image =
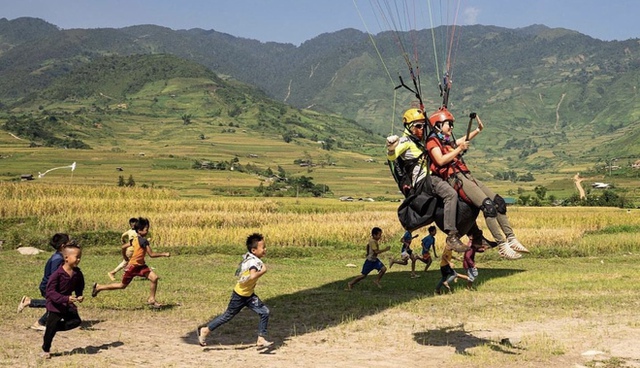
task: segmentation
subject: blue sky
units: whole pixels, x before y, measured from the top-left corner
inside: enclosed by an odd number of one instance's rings
[[[640,37],[640,0],[460,0],[354,0],[335,0],[0,0],[0,18],[13,19],[24,16],[38,17],[64,29],[75,28],[115,28],[143,24],[154,24],[176,29],[199,28],[227,33],[235,36],[259,40],[299,44],[320,34],[350,27],[375,33],[392,28],[380,21],[381,17],[376,4],[408,4],[426,8],[430,4],[433,12],[430,18],[426,10],[415,11],[422,14],[410,26],[398,27],[403,30],[414,28],[428,28],[444,23],[452,23],[453,10],[447,13],[447,3],[451,10],[460,2],[457,24],[478,24],[517,28],[535,24],[571,29],[601,40],[623,40]],[[444,4],[442,11],[438,9],[439,4]],[[439,21],[430,22],[434,18]]]

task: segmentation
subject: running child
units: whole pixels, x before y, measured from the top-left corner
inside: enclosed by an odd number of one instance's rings
[[[112,280],[110,281],[115,281],[115,274],[126,266],[133,253],[133,248],[132,243],[133,239],[137,237],[137,233],[135,229],[135,225],[137,221],[137,218],[130,218],[129,223],[130,229],[124,232],[121,236],[121,248],[128,244],[122,262],[117,266],[112,271],[108,272],[108,277]]]
[[[68,234],[61,233],[57,233],[50,239],[50,245],[55,251],[48,260],[44,268],[44,273],[39,286],[40,293],[43,299],[32,299],[27,296],[23,296],[17,308],[18,313],[22,312],[26,307],[35,308],[46,308],[46,301],[45,297],[47,284],[51,276],[64,262],[64,257],[61,252],[61,248],[65,243],[69,242],[69,238]],[[44,314],[29,328],[40,331],[44,331],[48,315],[48,311],[45,310]]]
[[[73,329],[81,325],[81,321],[75,303],[80,303],[84,301],[83,292],[85,284],[83,274],[78,266],[81,260],[82,251],[78,245],[73,241],[64,245],[62,249],[62,253],[64,257],[64,264],[55,271],[51,276],[47,284],[46,291],[46,306],[48,313],[42,348],[43,352],[42,357],[46,359],[51,359],[50,350],[53,339],[58,331],[65,331]]]
[[[246,240],[247,253],[244,256],[236,271],[236,275],[239,279],[234,288],[226,311],[212,320],[206,325],[197,327],[196,332],[200,346],[207,346],[206,340],[207,336],[215,329],[228,322],[245,307],[249,308],[254,312],[259,315],[260,319],[256,344],[259,347],[267,347],[273,343],[266,340],[269,317],[269,309],[254,292],[258,279],[267,272],[267,268],[262,259],[266,254],[266,247],[263,235],[256,233],[252,233]]]
[[[371,237],[367,246],[367,255],[362,268],[361,274],[347,284],[347,290],[352,290],[353,286],[365,278],[374,269],[378,271],[377,278],[373,281],[375,285],[381,288],[380,282],[387,269],[383,263],[379,260],[378,255],[382,253],[390,250],[390,246],[383,249],[379,249],[379,241],[382,236],[382,229],[375,227],[371,231]]]
[[[434,257],[438,258],[437,257],[435,246],[435,237],[437,230],[435,226],[430,226],[428,229],[428,235],[424,237],[421,241],[422,247],[422,252],[421,256],[418,256],[417,259],[426,264],[424,271],[426,272],[432,263],[432,258],[430,254],[431,249],[433,249]]]
[[[159,308],[164,306],[156,301],[156,294],[159,276],[146,265],[145,256],[148,255],[152,258],[163,257],[170,257],[170,253],[154,253],[146,237],[149,231],[149,220],[140,216],[135,226],[137,236],[132,240],[133,252],[131,258],[126,257],[126,252],[127,244],[122,245],[122,253],[124,258],[128,260],[128,264],[125,269],[121,282],[102,285],[94,282],[92,290],[92,297],[96,297],[100,291],[111,290],[125,289],[135,277],[142,277],[147,278],[150,282],[150,295],[147,301],[148,305],[153,308]]]
[[[413,253],[411,246],[412,239],[416,238],[419,235],[412,236],[411,232],[406,231],[401,239],[402,246],[401,251],[401,260],[395,260],[392,255],[389,259],[390,264],[389,269],[395,264],[406,265],[408,264],[409,260],[411,260],[411,278],[416,278],[421,277],[415,273],[415,266],[417,257]]]

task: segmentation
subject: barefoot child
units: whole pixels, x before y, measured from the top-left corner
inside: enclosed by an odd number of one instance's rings
[[[416,238],[419,235],[412,236],[411,232],[406,231],[401,239],[402,246],[401,253],[401,260],[395,260],[392,255],[389,259],[389,270],[394,264],[407,265],[410,259],[411,261],[411,278],[417,278],[420,276],[415,273],[415,266],[417,258],[413,253],[411,246],[412,239]]]
[[[452,282],[457,282],[457,278],[462,278],[468,281],[468,277],[465,275],[461,275],[456,272],[453,267],[452,259],[459,260],[452,253],[452,249],[446,247],[441,255],[441,259],[440,268],[442,276],[436,287],[436,292],[439,296],[441,293],[441,289],[444,285],[447,291],[452,292],[451,285]]]
[[[383,249],[379,249],[379,241],[382,235],[382,230],[378,227],[374,227],[371,232],[371,238],[367,246],[367,256],[362,268],[361,274],[347,284],[347,290],[351,290],[353,286],[365,278],[374,269],[378,271],[377,278],[372,282],[380,288],[380,281],[387,270],[383,263],[379,260],[378,255],[382,253],[391,250],[389,246]]]
[[[200,346],[207,346],[206,339],[210,332],[228,322],[245,307],[250,309],[260,316],[258,336],[256,344],[259,347],[267,347],[273,343],[266,340],[269,315],[269,309],[254,292],[255,287],[259,278],[267,272],[267,268],[262,259],[266,254],[266,248],[264,238],[261,234],[253,233],[246,240],[247,253],[243,257],[236,274],[239,278],[234,288],[226,311],[212,320],[206,326],[197,326],[196,332]]]
[[[137,233],[135,229],[135,225],[137,222],[137,218],[130,218],[129,221],[130,229],[125,232],[121,235],[121,248],[128,244],[128,247],[126,248],[125,255],[121,263],[117,266],[112,271],[108,272],[108,276],[111,281],[115,281],[115,274],[126,266],[133,253],[132,241],[137,237]]]
[[[85,284],[83,275],[78,265],[81,260],[81,249],[74,241],[63,246],[62,251],[64,258],[64,264],[60,267],[51,275],[46,288],[46,306],[48,313],[42,348],[43,352],[42,357],[46,359],[50,358],[50,350],[53,339],[58,331],[65,331],[73,329],[77,327],[82,323],[77,311],[76,302],[80,303],[84,300],[83,293]],[[71,295],[75,292],[75,296]]]
[[[132,240],[133,253],[130,259],[126,255],[126,248],[129,246],[125,243],[122,247],[123,258],[128,259],[128,264],[125,269],[121,282],[102,285],[95,283],[93,284],[92,297],[96,297],[100,291],[109,290],[125,289],[133,279],[135,277],[143,277],[149,279],[151,284],[150,289],[150,295],[147,302],[152,308],[159,308],[163,306],[156,301],[156,296],[157,286],[159,278],[157,274],[150,269],[146,264],[145,257],[147,255],[152,258],[161,257],[170,257],[170,253],[154,253],[146,237],[149,230],[149,223],[148,219],[140,217],[135,226],[137,237]]]
[[[418,256],[417,259],[426,264],[424,271],[427,272],[429,268],[432,263],[432,258],[430,254],[431,249],[433,249],[434,257],[437,257],[435,246],[435,237],[437,230],[435,226],[430,226],[428,229],[428,235],[423,238],[421,242],[422,246],[422,252],[421,256]]]

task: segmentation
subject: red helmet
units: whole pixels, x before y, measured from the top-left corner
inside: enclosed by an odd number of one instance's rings
[[[443,122],[447,121],[453,123],[455,119],[452,114],[448,111],[446,107],[441,107],[434,113],[429,117],[429,122],[431,127],[439,130]]]

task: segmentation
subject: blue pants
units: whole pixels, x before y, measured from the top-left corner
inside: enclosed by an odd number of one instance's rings
[[[30,308],[46,308],[46,299],[31,299],[31,301],[29,305]],[[41,326],[45,326],[47,321],[48,315],[49,312],[45,310],[44,314],[42,315],[38,321],[38,322]],[[45,297],[45,291],[41,290],[40,291],[40,292],[43,298]]]
[[[229,302],[227,309],[224,313],[218,316],[208,323],[207,327],[211,331],[228,322],[245,307],[250,309],[254,312],[258,314],[260,318],[258,335],[266,338],[270,309],[261,301],[257,295],[253,294],[248,297],[241,296],[234,291]]]
[[[457,276],[457,273],[448,265],[445,266],[441,266],[441,274],[442,276],[436,287],[437,291],[438,290],[443,286],[446,280],[447,284],[451,284]]]

